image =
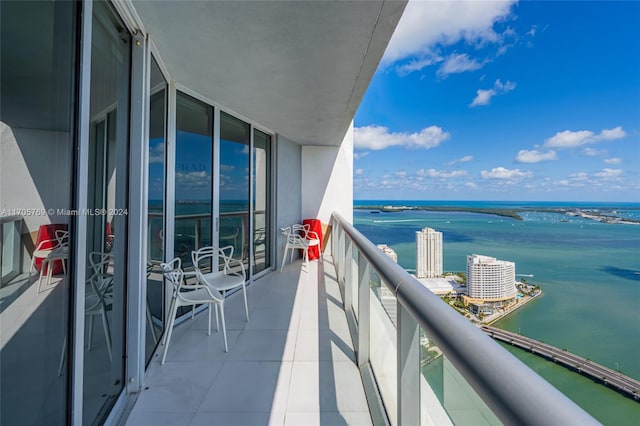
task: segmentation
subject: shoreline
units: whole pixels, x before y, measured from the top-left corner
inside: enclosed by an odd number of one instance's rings
[[[522,298],[522,302],[519,302],[511,306],[505,311],[497,314],[491,315],[489,319],[481,322],[480,326],[485,325],[492,325],[496,322],[506,317],[512,313],[523,307],[532,301],[537,299],[545,293],[541,290],[533,296],[525,296]]]
[[[409,210],[444,212],[459,212],[485,214],[510,218],[521,221],[525,220],[518,213],[526,212],[549,213],[553,213],[571,217],[577,217],[602,223],[615,224],[640,225],[640,220],[625,218],[617,215],[617,211],[610,209],[584,208],[538,208],[534,207],[528,208],[498,208],[447,206],[422,206],[400,205],[382,205],[373,204],[369,205],[354,205],[353,208],[359,210],[372,210],[377,212],[390,213],[401,212]]]

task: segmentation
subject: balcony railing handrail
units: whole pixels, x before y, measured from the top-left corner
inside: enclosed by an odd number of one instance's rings
[[[531,424],[544,425],[577,424],[599,424],[595,419],[518,359],[450,307],[394,262],[339,214],[334,212],[333,218],[368,262],[388,288],[396,295],[398,301],[413,317],[500,420],[506,424]]]
[[[210,217],[214,214],[209,212],[210,213],[198,213],[178,215],[175,216],[175,220],[199,219],[209,217]],[[222,217],[244,216],[250,213],[247,211],[238,211],[236,212],[221,212],[218,214]],[[147,214],[151,217],[163,217],[165,213],[159,212],[150,212]],[[261,212],[256,210],[254,213],[259,213]]]

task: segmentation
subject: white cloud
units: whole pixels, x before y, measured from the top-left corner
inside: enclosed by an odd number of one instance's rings
[[[404,171],[397,171],[399,172],[395,172],[394,174],[396,177],[403,178],[407,176],[407,173]]]
[[[544,146],[548,148],[573,148],[592,143],[603,141],[608,141],[623,138],[627,135],[622,128],[621,126],[611,129],[604,129],[598,134],[588,130],[574,131],[564,130],[566,131],[559,132],[545,142]]]
[[[444,77],[450,74],[459,73],[481,69],[485,62],[479,62],[475,59],[471,59],[468,54],[453,54],[447,57],[444,62],[437,71],[437,76]]]
[[[474,189],[478,188],[478,185],[476,183],[472,182],[468,182],[464,184],[466,185],[465,186],[469,188]]]
[[[542,152],[537,150],[520,150],[517,155],[515,161],[522,163],[537,163],[543,161],[547,161],[556,160],[557,158],[555,151],[551,150],[546,152]]]
[[[393,146],[403,146],[428,149],[435,147],[450,137],[450,133],[443,131],[439,126],[432,126],[422,129],[420,132],[410,133],[399,132],[395,133],[389,132],[388,128],[381,126],[374,125],[354,128],[354,144],[355,148],[377,150],[384,149]]]
[[[588,147],[587,147],[581,152],[585,155],[594,157],[603,155],[607,154],[605,150],[599,150],[594,148]]]
[[[577,173],[571,174],[570,177],[572,180],[579,181],[584,181],[588,180],[588,174],[584,172],[579,172]]]
[[[620,169],[616,169],[604,168],[601,172],[595,173],[595,176],[602,178],[613,178],[617,177],[621,175],[623,171]]]
[[[442,171],[434,169],[430,169],[426,170],[422,169],[417,172],[418,176],[424,177],[439,178],[454,178],[468,175],[467,171],[460,170],[452,171]]]
[[[618,164],[622,163],[622,159],[620,158],[607,158],[609,159],[604,159],[604,161],[606,164],[610,164],[615,165],[613,164]]]
[[[502,37],[494,29],[494,24],[507,18],[511,13],[511,8],[516,0],[488,2],[452,1],[443,2],[429,1],[410,1],[407,5],[402,17],[387,47],[382,64],[387,65],[400,60],[412,57],[423,58],[433,56],[434,46],[439,45],[449,46],[463,40],[471,44],[481,45],[488,43],[499,43]]]
[[[508,81],[506,83],[502,83],[499,79],[495,81],[493,88],[488,90],[478,89],[476,96],[469,106],[472,107],[487,105],[491,102],[491,98],[499,94],[503,94],[513,90],[516,88],[516,84],[512,82]]]
[[[401,75],[405,75],[415,71],[418,71],[428,66],[441,62],[445,59],[439,55],[432,55],[434,56],[429,56],[418,59],[413,59],[407,63],[398,67],[398,71]]]
[[[151,139],[149,142],[149,164],[163,164],[165,161],[165,148],[164,150],[165,145],[164,140],[160,139]]]
[[[362,175],[364,172],[365,171],[361,168],[355,170],[355,175]]]
[[[489,179],[515,180],[533,176],[533,173],[529,171],[525,172],[519,169],[515,169],[511,170],[503,167],[494,168],[490,171],[483,170],[481,173],[482,178]]]
[[[472,161],[474,157],[470,155],[466,155],[458,159],[453,160],[446,164],[452,166],[453,165],[457,163],[463,163]]]
[[[608,129],[602,130],[598,138],[598,140],[611,140],[620,139],[625,137],[628,135],[624,131],[621,126],[612,129]]]
[[[371,152],[367,151],[363,151],[365,152],[355,153],[353,155],[355,160],[359,160],[367,156]]]
[[[191,187],[208,187],[211,183],[211,176],[205,171],[194,171],[186,173],[180,172],[176,172],[176,179],[177,183]]]
[[[496,95],[495,90],[491,89],[487,90],[477,89],[477,95],[469,106],[473,107],[478,106],[485,105],[489,104],[492,97]]]

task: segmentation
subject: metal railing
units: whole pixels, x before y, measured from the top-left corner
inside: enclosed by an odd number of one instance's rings
[[[422,416],[436,410],[433,405],[425,404],[425,382],[421,368],[421,347],[427,340],[437,345],[438,356],[443,357],[445,376],[454,369],[457,381],[466,381],[483,407],[477,412],[490,411],[487,423],[554,425],[579,424],[599,424],[594,418],[431,292],[387,256],[340,215],[334,212],[331,222],[331,250],[357,352],[357,360],[375,423],[381,422],[402,425],[425,424]],[[442,400],[438,401],[444,419],[453,424],[465,423],[464,416],[456,418],[453,409],[447,408]],[[380,342],[386,342],[395,347],[387,348]],[[375,401],[382,403],[376,412]],[[427,337],[421,336],[421,327]],[[385,320],[376,319],[382,314]]]

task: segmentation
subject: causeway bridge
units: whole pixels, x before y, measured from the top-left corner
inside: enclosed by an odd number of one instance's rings
[[[605,385],[619,392],[628,397],[640,402],[640,381],[627,376],[618,371],[613,370],[587,359],[545,343],[511,332],[490,326],[481,326],[482,330],[491,337],[518,347],[562,365]]]

